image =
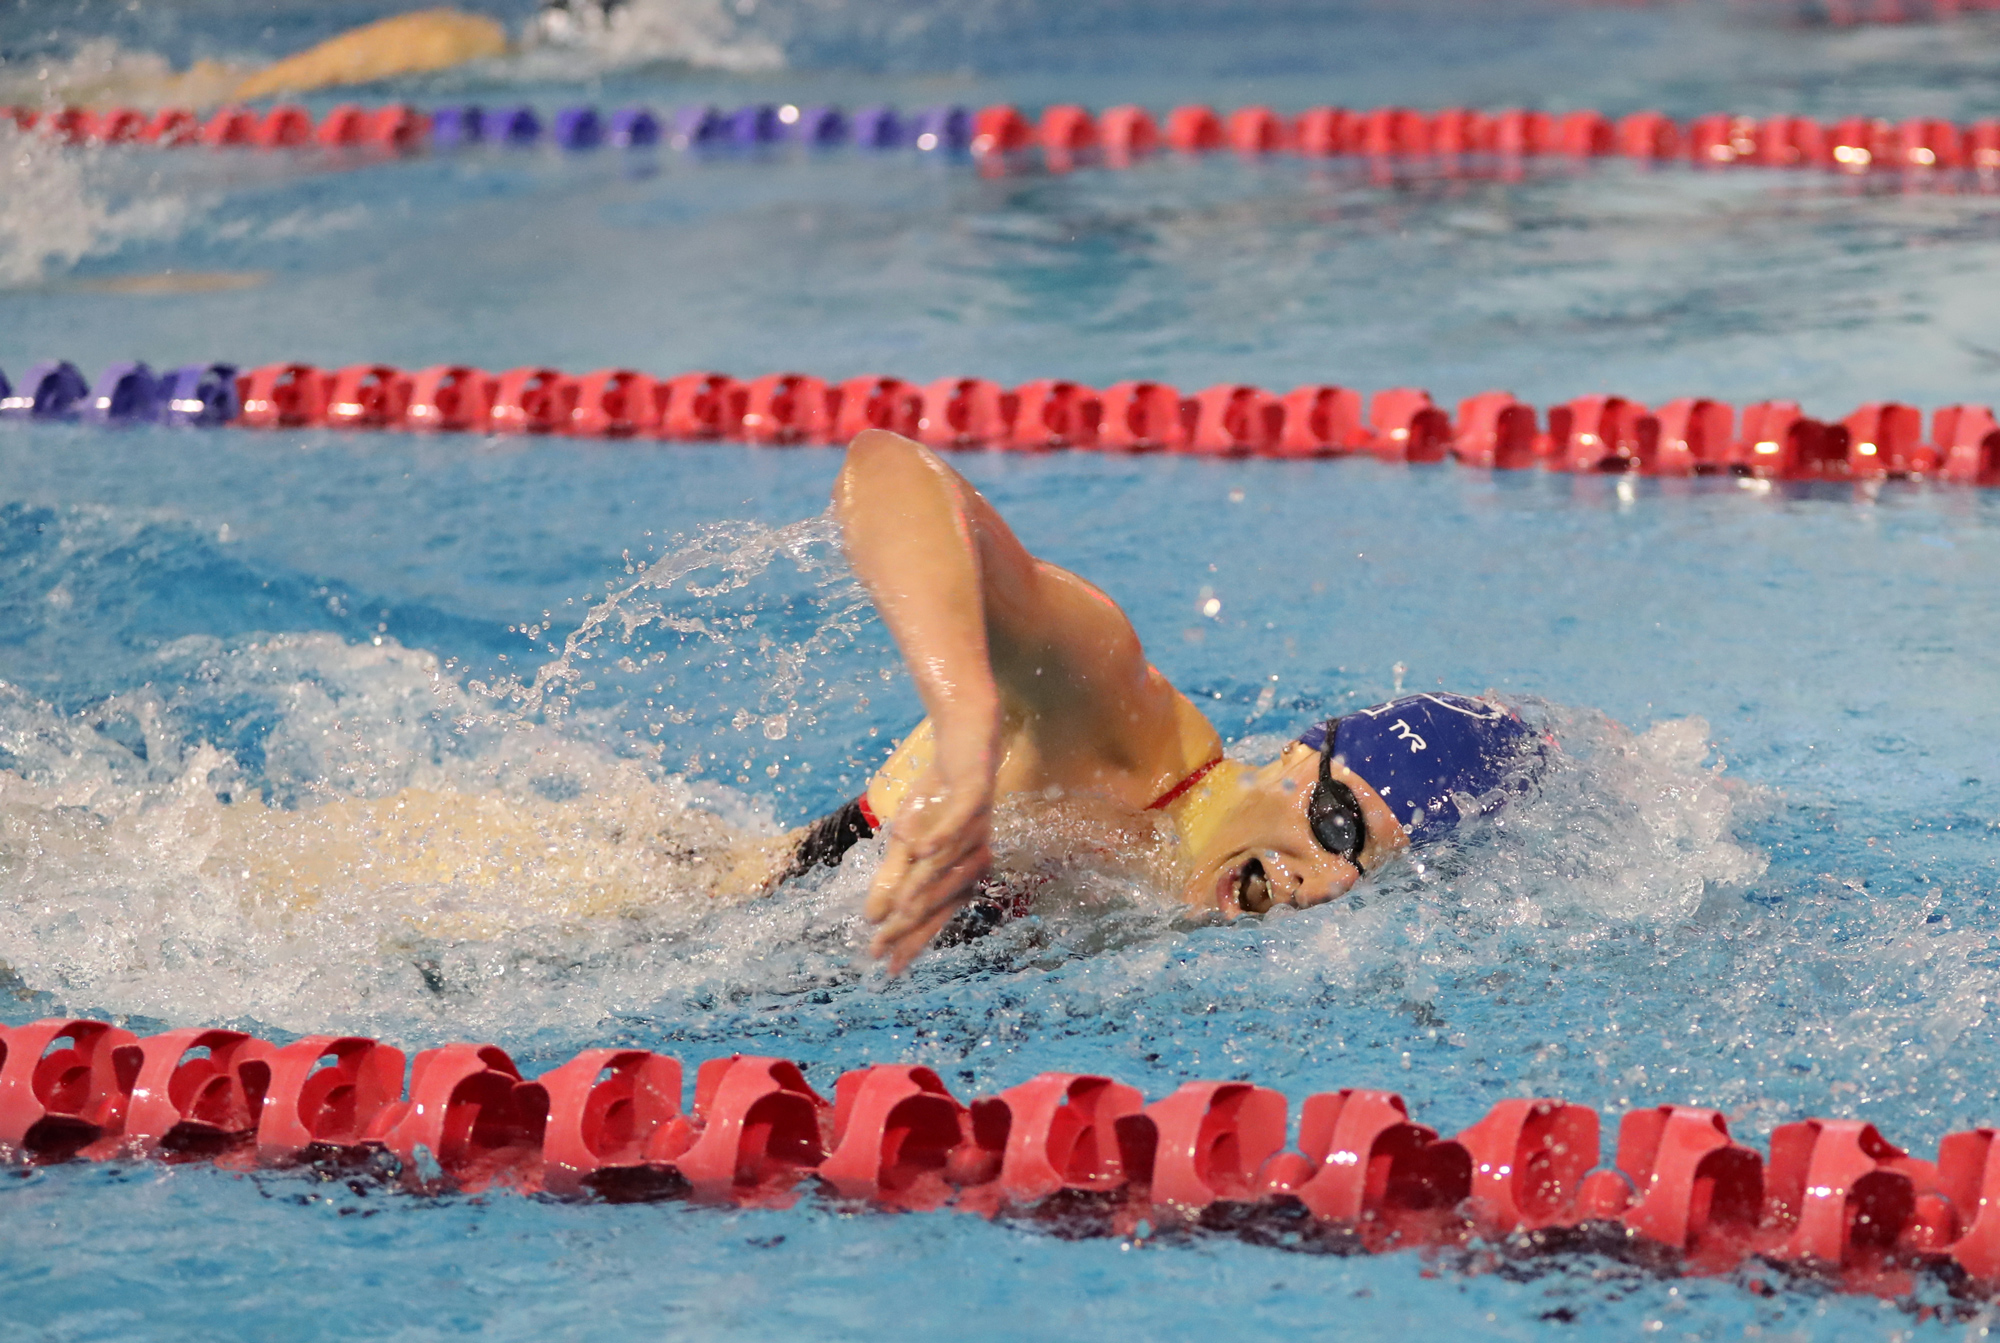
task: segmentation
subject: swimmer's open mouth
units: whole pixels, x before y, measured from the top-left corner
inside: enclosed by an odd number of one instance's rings
[[[1260,914],[1267,911],[1273,903],[1269,878],[1260,861],[1253,857],[1245,862],[1238,870],[1235,879],[1234,895],[1239,908],[1245,913]]]

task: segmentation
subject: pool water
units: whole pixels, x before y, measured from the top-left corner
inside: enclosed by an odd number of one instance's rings
[[[816,449],[0,425],[0,943],[10,1024],[64,1011],[166,1025],[370,1032],[406,1047],[491,1039],[534,1074],[593,1044],[636,1043],[693,1062],[737,1050],[798,1058],[817,1087],[865,1061],[928,1062],[965,1098],[1056,1069],[1111,1073],[1157,1097],[1188,1079],[1248,1077],[1289,1093],[1386,1086],[1448,1134],[1508,1095],[1559,1094],[1607,1112],[1668,1101],[1717,1106],[1748,1141],[1804,1114],[1868,1119],[1913,1150],[2000,1115],[1996,1033],[2000,494],[1897,482],[1869,488],[1597,479],[1384,465],[972,454],[956,459],[1037,552],[1089,576],[1127,607],[1156,661],[1249,754],[1322,714],[1415,688],[1493,689],[1557,731],[1566,762],[1535,800],[1333,907],[1213,928],[1177,925],[1146,891],[1085,871],[1062,902],[888,981],[866,962],[856,909],[873,850],[771,902],[719,911],[634,868],[577,876],[603,826],[638,811],[675,827],[795,825],[848,797],[917,715],[914,695],[821,519],[838,454]],[[1790,396],[1831,417],[1864,399],[1991,400],[1996,198],[1977,189],[1785,173],[1537,167],[1518,183],[1229,158],[998,180],[915,154],[687,158],[482,153],[360,166],[304,156],[52,152],[10,140],[0,259],[0,368],[39,357],[427,362],[989,376],[1426,385],[1444,401],[1500,384],[1539,402],[1582,394]],[[964,1216],[854,1216],[812,1200],[785,1212],[400,1195],[292,1174],[76,1164],[1,1180],[0,1267],[12,1330],[28,1337],[862,1336],[1446,1330],[1458,1335],[1961,1336],[1971,1327],[1812,1288],[1661,1278],[1583,1254],[1488,1273],[1423,1258],[1295,1255],[1232,1241],[1080,1241]],[[1322,8],[937,7],[897,39],[888,6],[728,11],[729,48],[776,51],[783,69],[688,70],[625,53],[536,57],[377,91],[411,99],[1045,101],[1452,102],[1993,116],[1991,22],[1836,29],[1780,9]],[[413,788],[435,797],[498,796],[554,825],[518,885],[432,881],[369,850],[288,883],[256,875],[259,856],[305,854],[345,814]],[[221,12],[83,7],[70,27],[175,59],[282,49],[378,11],[278,9],[268,38]],[[8,20],[10,63],[74,53]]]

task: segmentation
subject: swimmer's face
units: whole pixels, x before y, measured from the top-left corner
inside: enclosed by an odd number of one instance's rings
[[[1213,824],[1205,830],[1182,896],[1190,906],[1234,917],[1242,913],[1261,913],[1280,903],[1302,908],[1337,898],[1409,842],[1387,803],[1363,779],[1338,763],[1331,766],[1331,777],[1351,789],[1365,822],[1366,838],[1357,863],[1327,850],[1315,838],[1307,809],[1320,773],[1321,753],[1294,741],[1270,764],[1235,770],[1212,805],[1218,809]]]

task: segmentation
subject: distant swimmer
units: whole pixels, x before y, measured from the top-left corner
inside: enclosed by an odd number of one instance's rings
[[[204,59],[176,72],[159,54],[121,52],[102,43],[85,43],[69,62],[47,62],[12,72],[0,61],[0,101],[85,107],[131,106],[207,108],[342,87],[382,82],[520,54],[523,49],[574,48],[621,61],[663,61],[742,71],[779,68],[784,62],[778,46],[746,29],[738,12],[720,3],[691,5],[650,0],[546,0],[524,27],[520,44],[511,43],[505,26],[490,17],[445,7],[410,11],[356,27],[259,69]]]
[[[433,8],[397,15],[357,27],[258,70],[206,59],[175,72],[162,57],[151,53],[106,53],[87,46],[68,66],[50,65],[0,81],[0,101],[55,102],[81,107],[120,105],[210,107],[422,74],[507,55],[512,50],[504,27],[491,18],[448,8]]]
[[[506,55],[510,47],[504,27],[490,18],[447,8],[434,8],[393,16],[346,32],[274,64],[248,77],[232,91],[233,100],[248,100],[382,80],[405,75],[428,72]]]
[[[993,866],[993,813],[1001,800],[1045,817],[1047,831],[1106,854],[1147,854],[1153,879],[1193,908],[1229,916],[1332,901],[1401,850],[1438,839],[1460,822],[1462,806],[1494,807],[1542,756],[1541,740],[1502,705],[1448,693],[1412,695],[1313,725],[1261,766],[1226,759],[1219,734],[1197,706],[1149,663],[1131,622],[1109,597],[1073,573],[1030,555],[989,502],[937,455],[900,435],[871,430],[853,440],[834,490],[834,510],[848,556],[899,647],[928,714],[853,802],[795,835],[788,875],[836,862],[850,846],[885,829],[888,846],[865,903],[875,952],[899,972],[980,892]]]

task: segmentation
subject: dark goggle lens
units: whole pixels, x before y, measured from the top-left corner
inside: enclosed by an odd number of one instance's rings
[[[1357,864],[1366,840],[1366,832],[1358,801],[1350,788],[1338,780],[1322,779],[1315,789],[1309,808],[1309,821],[1315,841],[1327,851]]]
[[[1333,732],[1329,729],[1321,757],[1319,777],[1309,802],[1308,819],[1314,839],[1322,848],[1359,866],[1359,858],[1367,838],[1364,818],[1357,798],[1350,787],[1331,776],[1331,760],[1334,750]]]

